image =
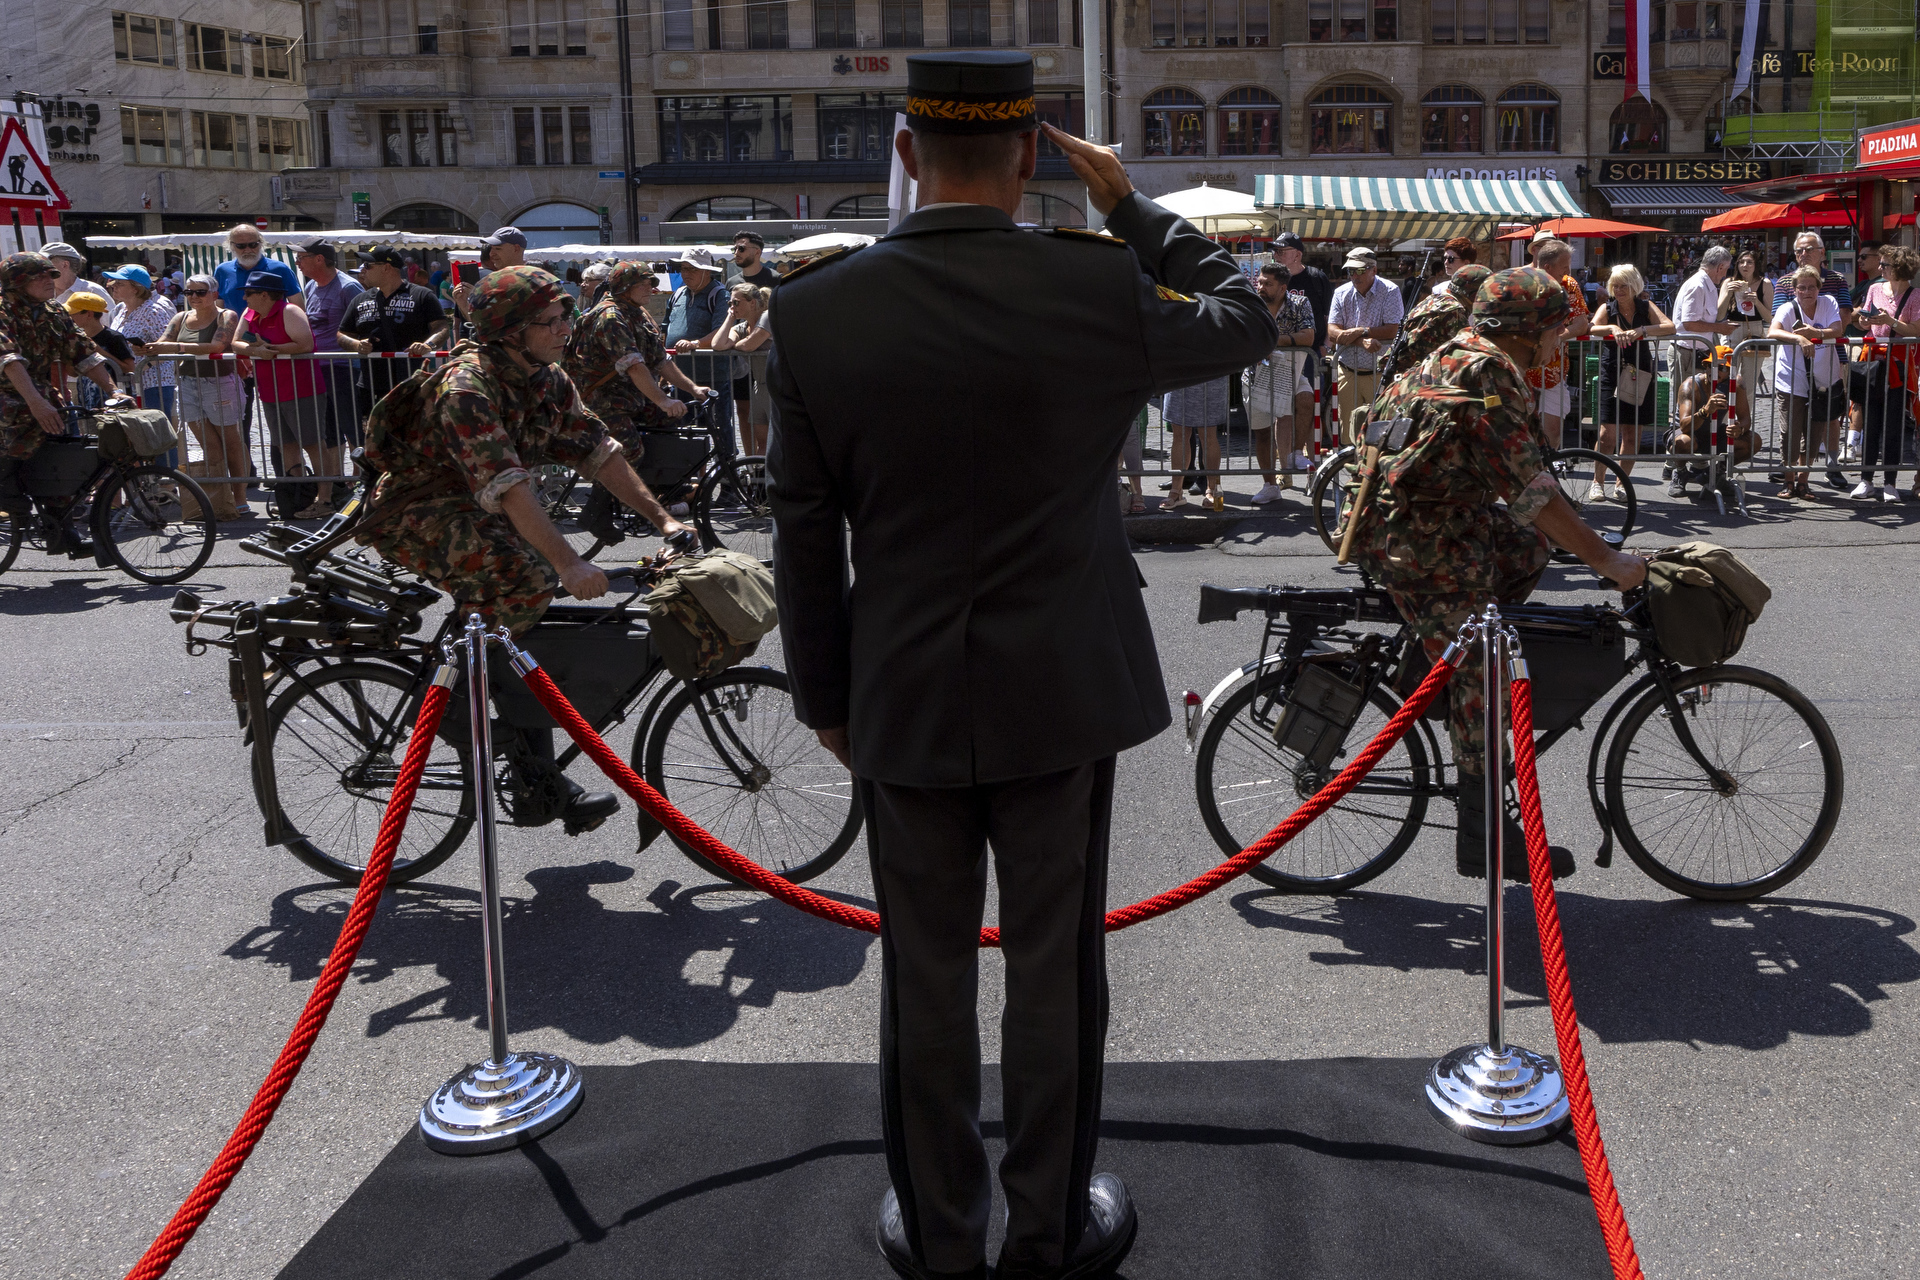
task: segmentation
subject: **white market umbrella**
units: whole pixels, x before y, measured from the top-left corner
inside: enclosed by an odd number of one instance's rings
[[[1265,231],[1277,225],[1277,219],[1270,213],[1258,210],[1252,196],[1233,190],[1213,187],[1204,183],[1199,187],[1159,196],[1154,201],[1211,234],[1231,234]]]

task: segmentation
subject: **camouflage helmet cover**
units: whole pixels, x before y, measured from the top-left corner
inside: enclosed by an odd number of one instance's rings
[[[644,263],[622,261],[613,265],[608,276],[608,289],[611,296],[624,300],[628,292],[645,280],[654,277],[652,273]]]
[[[1475,264],[1465,264],[1458,268],[1453,276],[1447,280],[1446,291],[1466,308],[1472,308],[1479,288],[1493,273],[1489,268]]]
[[[1529,267],[1504,270],[1493,274],[1481,285],[1472,305],[1472,326],[1487,336],[1533,337],[1564,324],[1571,313],[1571,303],[1560,284],[1543,271]]]
[[[23,293],[28,283],[40,274],[56,269],[53,259],[45,254],[32,252],[19,252],[7,256],[0,264],[0,290],[9,293]]]
[[[497,342],[538,319],[541,313],[556,301],[570,300],[557,278],[542,268],[530,265],[517,265],[492,271],[475,287],[471,296],[471,320],[476,340],[484,344]]]

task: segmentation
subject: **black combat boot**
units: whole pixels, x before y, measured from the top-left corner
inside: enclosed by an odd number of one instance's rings
[[[18,486],[17,473],[21,464],[21,459],[0,452],[0,511],[15,519],[25,519],[31,506]]]
[[[1482,778],[1462,773],[1457,799],[1456,870],[1464,877],[1482,879],[1486,877],[1486,841],[1485,786]],[[1517,820],[1506,816],[1502,855],[1505,878],[1521,883],[1531,883],[1524,833]],[[1573,875],[1577,867],[1571,850],[1551,845],[1549,851],[1553,878],[1557,880]]]
[[[612,792],[589,792],[555,768],[554,772],[564,793],[562,813],[563,827],[567,835],[574,836],[595,829],[619,809],[618,799]],[[556,763],[553,729],[521,729],[522,739],[535,757],[551,765]]]

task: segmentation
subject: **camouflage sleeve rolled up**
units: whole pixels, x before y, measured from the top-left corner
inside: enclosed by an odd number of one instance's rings
[[[489,513],[500,514],[502,499],[509,488],[529,478],[530,473],[500,412],[498,387],[491,387],[467,369],[455,369],[449,376],[432,410],[443,435],[443,454],[454,463],[480,506]]]
[[[539,412],[543,415],[546,425],[545,451],[551,460],[572,466],[590,481],[609,458],[622,451],[621,446],[610,436],[604,423],[584,402],[572,379],[559,367],[550,366],[534,376],[533,387],[539,398]]]

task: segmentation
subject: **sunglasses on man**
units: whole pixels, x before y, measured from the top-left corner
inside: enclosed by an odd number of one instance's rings
[[[204,288],[188,288],[183,290],[184,296],[193,297],[206,296],[210,294],[211,290]]]

